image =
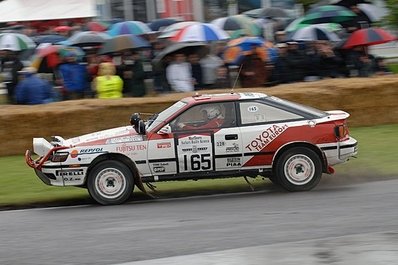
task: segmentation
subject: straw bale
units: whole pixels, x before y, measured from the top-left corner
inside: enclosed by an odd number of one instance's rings
[[[130,115],[135,112],[148,113],[156,113],[166,108],[183,97],[192,95],[195,93],[174,93],[170,94],[152,97],[114,99],[110,100],[90,99],[58,102],[44,105],[28,106],[0,105],[0,156],[23,154],[26,149],[32,149],[32,137],[43,137],[48,138],[53,135],[59,135],[66,138],[113,127],[128,125]],[[390,75],[371,78],[330,79],[313,82],[306,82],[267,87],[248,89],[236,88],[234,92],[260,92],[279,97],[325,110],[334,110],[339,109],[349,112],[351,116],[348,121],[350,126],[369,126],[383,124],[398,123],[398,75]],[[216,90],[200,91],[201,94],[210,93],[227,93],[232,90]]]

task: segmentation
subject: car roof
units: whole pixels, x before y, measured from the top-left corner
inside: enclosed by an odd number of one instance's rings
[[[181,101],[188,103],[189,105],[193,105],[198,103],[201,102],[211,102],[228,101],[232,101],[248,99],[256,99],[268,97],[266,94],[262,93],[237,93],[231,92],[233,93],[212,94],[197,94],[193,96],[184,98]]]

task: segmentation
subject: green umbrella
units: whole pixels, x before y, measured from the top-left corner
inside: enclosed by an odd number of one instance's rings
[[[293,32],[299,30],[297,29],[305,28],[311,25],[312,24],[309,24],[303,23],[304,18],[297,18],[288,25],[285,29],[286,32]],[[314,24],[325,29],[329,31],[334,32],[342,30],[343,27],[340,24],[336,23],[323,23],[319,24]]]
[[[308,12],[303,18],[302,23],[309,24],[332,23],[339,23],[347,21],[352,19],[357,16],[355,13],[348,9],[344,7],[335,5],[325,5],[323,6],[315,7]]]

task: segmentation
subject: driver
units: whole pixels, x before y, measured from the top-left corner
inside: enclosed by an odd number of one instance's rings
[[[201,125],[197,126],[187,125],[183,123],[178,123],[178,127],[185,130],[197,129],[201,129],[220,128],[224,121],[224,118],[222,114],[220,106],[205,106],[200,109],[201,114],[202,112],[203,118],[203,122]]]

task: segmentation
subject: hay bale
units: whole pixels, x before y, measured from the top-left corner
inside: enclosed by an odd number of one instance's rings
[[[43,137],[47,138],[53,135],[60,135],[66,138],[72,137],[91,132],[129,124],[129,117],[133,112],[150,113],[156,113],[166,108],[181,98],[192,95],[192,93],[171,93],[171,94],[154,97],[114,99],[109,100],[91,99],[58,102],[44,105],[28,106],[0,105],[0,156],[23,154],[26,149],[32,149],[32,137]],[[260,92],[279,97],[325,110],[332,110],[339,109],[349,112],[351,116],[348,121],[350,126],[368,126],[382,124],[398,123],[398,75],[392,75],[383,77],[365,78],[332,79],[275,86],[249,89],[234,89],[235,92]],[[232,90],[203,90],[199,93],[226,93]]]

